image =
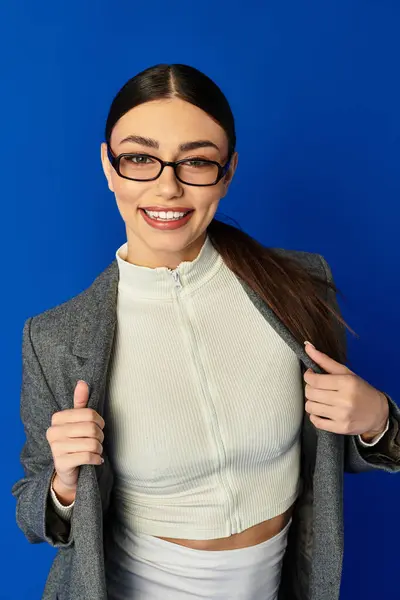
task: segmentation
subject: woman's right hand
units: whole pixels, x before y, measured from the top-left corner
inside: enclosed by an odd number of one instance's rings
[[[73,408],[60,411],[53,414],[51,424],[45,433],[52,452],[56,474],[53,484],[53,488],[57,495],[71,502],[74,501],[80,465],[87,464],[99,465],[104,462],[102,458],[104,434],[103,430],[105,423],[102,417],[95,411],[87,407],[89,396],[89,386],[84,380],[78,380],[74,391]]]

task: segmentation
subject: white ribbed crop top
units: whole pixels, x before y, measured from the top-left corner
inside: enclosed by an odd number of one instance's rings
[[[125,261],[127,245],[123,245],[116,253],[120,274],[118,293],[116,338],[110,365],[105,414],[107,446],[115,477],[115,503],[119,520],[131,530],[152,535],[192,539],[212,539],[231,535],[284,512],[296,499],[299,489],[300,457],[300,434],[304,409],[302,376],[298,358],[253,305],[234,274],[226,266],[208,237],[195,261],[182,262],[173,272],[165,267],[154,269],[134,265]]]

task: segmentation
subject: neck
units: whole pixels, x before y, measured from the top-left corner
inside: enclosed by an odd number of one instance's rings
[[[198,255],[206,239],[207,233],[206,231],[192,243],[185,247],[179,250],[162,248],[163,249],[152,248],[141,240],[134,236],[127,230],[127,255],[125,259],[128,263],[149,268],[155,268],[164,267],[174,270],[181,262],[188,261],[193,261]]]

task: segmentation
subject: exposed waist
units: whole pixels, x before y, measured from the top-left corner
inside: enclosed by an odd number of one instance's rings
[[[292,504],[284,513],[272,518],[252,526],[239,533],[227,537],[207,540],[193,540],[160,536],[155,536],[166,541],[194,549],[212,551],[221,551],[237,549],[254,546],[265,542],[273,538],[283,531],[291,520],[294,504]]]

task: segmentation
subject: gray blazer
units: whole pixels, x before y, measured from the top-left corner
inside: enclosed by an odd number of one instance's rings
[[[21,417],[25,428],[26,440],[20,456],[26,476],[14,484],[12,492],[17,500],[16,516],[18,525],[30,543],[46,542],[58,549],[48,576],[42,600],[107,600],[104,561],[104,536],[113,511],[112,495],[113,475],[105,444],[104,453],[105,462],[102,466],[85,465],[80,468],[76,498],[71,523],[66,523],[54,512],[49,497],[50,482],[53,472],[53,461],[46,435],[53,413],[73,406],[73,394],[77,379],[83,379],[90,384],[89,407],[103,415],[108,371],[114,336],[119,272],[116,259],[95,280],[91,286],[68,301],[27,320],[23,332],[23,370],[21,396]],[[295,507],[283,566],[279,600],[338,600],[341,579],[343,546],[343,524],[342,503],[344,471],[359,472],[377,469],[392,472],[400,471],[400,411],[390,398],[390,429],[378,444],[369,448],[361,447],[354,436],[343,436],[315,429],[305,412],[302,433],[302,472],[303,488]],[[261,298],[239,279],[250,299],[265,318],[295,352],[301,362],[303,371],[310,367],[319,373],[323,372],[308,356],[305,351]],[[302,252],[279,250],[283,254],[294,256],[310,271],[331,279],[331,269],[320,255]],[[345,333],[340,326],[337,333],[345,345]],[[335,294],[328,292],[332,305],[337,306]]]

